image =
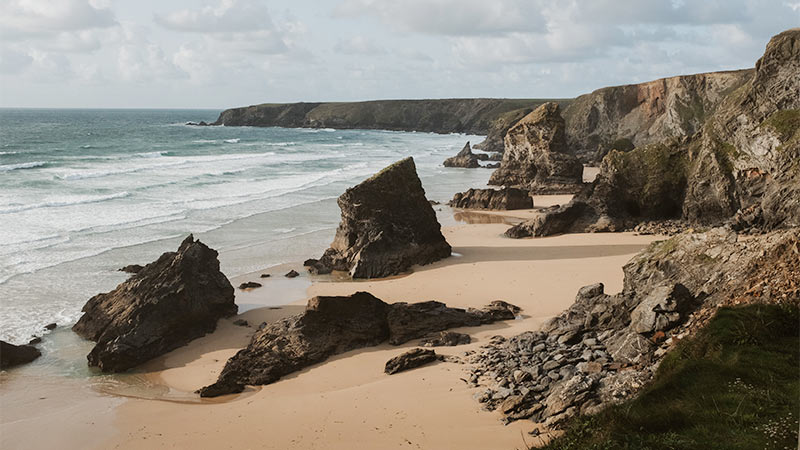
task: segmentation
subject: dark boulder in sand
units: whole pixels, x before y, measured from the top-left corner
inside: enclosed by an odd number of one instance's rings
[[[564,120],[561,116],[558,104],[549,101],[526,116],[509,129],[505,137],[505,149],[500,167],[492,175],[489,181],[490,185],[521,187],[538,194],[573,193],[581,190],[583,167],[577,157],[570,152],[566,144]]]
[[[479,161],[488,159],[488,155],[484,154],[478,155],[474,154],[471,150],[470,144],[468,141],[461,151],[453,157],[447,159],[442,163],[445,167],[468,168],[477,168],[481,167]]]
[[[242,283],[239,285],[239,289],[243,290],[248,289],[253,289],[262,287],[262,284],[255,282],[249,281],[251,282],[246,282]]]
[[[96,366],[107,373],[124,371],[181,346],[214,330],[218,319],[236,314],[237,308],[234,302],[234,289],[219,268],[218,253],[189,235],[181,244],[177,252],[167,252],[112,291],[92,297],[83,308],[84,315],[72,328],[78,335],[97,343],[87,357],[90,366]]]
[[[514,188],[505,188],[501,189],[471,189],[462,193],[456,193],[453,198],[449,203],[449,206],[466,209],[510,210],[527,209],[533,208],[533,200],[526,190]]]
[[[439,358],[433,350],[425,349],[415,348],[389,360],[385,365],[385,373],[390,375],[422,366],[435,361]]]
[[[451,248],[443,236],[434,211],[426,198],[412,158],[407,158],[393,164],[356,186],[347,190],[338,200],[342,218],[333,242],[317,263],[334,270],[348,271],[353,278],[369,278],[384,277],[404,272],[416,264],[425,265],[450,256]]]
[[[285,277],[290,278],[295,278],[299,276],[299,273],[296,271],[292,269],[286,275],[285,273]]]
[[[396,345],[451,327],[480,325],[498,320],[513,319],[518,308],[503,302],[495,302],[483,309],[469,309],[449,308],[440,302],[425,302],[416,304],[398,303],[390,305],[366,292],[359,292],[347,297],[318,296],[310,299],[303,313],[265,325],[255,333],[249,345],[228,360],[216,383],[198,390],[202,398],[241,392],[245,385],[260,385],[273,383],[282,377],[306,367],[323,361],[331,356],[359,348],[373,346],[386,342]]]
[[[0,369],[7,369],[19,365],[31,362],[41,356],[41,352],[36,348],[30,345],[14,345],[0,340]]]

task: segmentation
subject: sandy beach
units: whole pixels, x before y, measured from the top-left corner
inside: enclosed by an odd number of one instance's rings
[[[149,363],[144,370],[153,381],[171,388],[165,400],[129,399],[116,408],[111,435],[99,448],[305,448],[347,449],[368,441],[372,448],[422,448],[453,449],[522,448],[538,441],[525,433],[534,425],[523,420],[504,427],[497,413],[483,411],[472,395],[479,390],[468,388],[463,380],[464,365],[442,362],[390,377],[382,372],[385,361],[412,347],[414,342],[401,346],[384,345],[349,352],[287,377],[271,385],[249,389],[239,395],[200,401],[192,391],[213,382],[227,359],[246,344],[253,329],[232,325],[234,319],[243,318],[253,325],[300,312],[307,298],[316,295],[345,295],[365,290],[388,302],[438,300],[457,307],[481,306],[499,298],[524,308],[522,319],[481,327],[458,329],[473,336],[472,345],[437,349],[442,354],[457,355],[481,345],[494,335],[510,336],[532,329],[570,305],[578,288],[596,281],[604,282],[608,293],[621,290],[623,263],[656,237],[628,234],[581,234],[514,241],[502,237],[506,224],[473,224],[444,228],[445,237],[453,245],[454,257],[417,269],[411,274],[378,281],[342,282],[323,277],[310,283],[306,275],[290,281],[281,276],[283,268],[274,268],[262,288],[244,293],[237,289],[237,301],[248,305],[273,304],[292,297],[290,306],[253,308],[232,319],[220,321],[218,331]],[[234,284],[258,278],[259,272],[232,280]],[[308,289],[304,297],[297,286]]]

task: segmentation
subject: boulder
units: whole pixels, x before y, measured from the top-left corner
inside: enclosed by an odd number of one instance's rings
[[[417,174],[413,159],[409,157],[393,164],[356,186],[348,190],[337,200],[343,216],[333,242],[320,259],[319,263],[334,270],[348,271],[353,278],[373,278],[390,276],[404,272],[416,264],[425,265],[451,255],[451,248],[443,236],[434,211],[427,199]]]
[[[502,315],[501,307],[508,311],[516,307],[512,305],[498,303],[479,310],[466,311],[436,302],[425,302],[418,304],[397,303],[389,305],[366,292],[359,292],[347,297],[315,297],[310,299],[303,313],[264,325],[254,334],[249,345],[228,360],[216,383],[203,388],[199,392],[203,398],[241,392],[245,385],[260,385],[273,383],[285,375],[323,361],[333,355],[359,348],[377,345],[386,341],[396,345],[451,327],[467,325],[475,326],[491,322]]]
[[[505,149],[501,165],[491,176],[488,184],[524,188],[535,194],[576,193],[582,186],[583,166],[569,150],[566,144],[564,121],[560,114],[560,109],[557,103],[550,102],[544,104],[526,116],[509,129],[504,139]]]
[[[249,281],[251,282],[244,282],[239,285],[239,289],[243,290],[248,289],[253,289],[257,288],[262,287],[262,284],[255,282]]]
[[[446,167],[471,168],[476,168],[480,167],[479,161],[479,157],[472,152],[468,141],[461,151],[455,156],[446,159],[443,164]]]
[[[4,370],[15,366],[31,362],[41,356],[41,352],[36,348],[30,345],[16,345],[0,340],[0,369]]]
[[[681,319],[684,312],[693,299],[691,294],[686,287],[681,284],[659,286],[650,292],[631,313],[631,329],[641,334],[648,334],[666,330],[676,325]]]
[[[449,331],[442,331],[437,334],[425,338],[420,341],[419,345],[426,347],[451,346],[464,345],[469,344],[471,340],[470,336],[466,334]]]
[[[110,292],[94,296],[83,307],[83,315],[72,328],[78,335],[97,343],[87,357],[90,366],[96,366],[107,373],[124,371],[181,346],[214,330],[218,319],[237,313],[233,287],[220,269],[216,251],[197,241],[190,235],[180,245],[177,252],[167,252]]]
[[[292,269],[287,274],[286,272],[285,277],[290,278],[294,278],[299,276],[299,273],[296,271]]]
[[[439,358],[433,350],[425,349],[415,348],[393,358],[386,362],[384,372],[390,375],[415,368],[428,364],[437,360]]]
[[[533,199],[526,190],[514,188],[504,188],[499,190],[493,189],[471,189],[462,193],[456,193],[453,198],[449,203],[449,206],[458,208],[469,209],[508,210],[529,209],[533,208]]]

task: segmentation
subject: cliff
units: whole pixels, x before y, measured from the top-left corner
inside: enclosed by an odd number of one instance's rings
[[[673,138],[680,138],[690,136],[697,132],[725,97],[748,81],[753,75],[753,69],[706,73],[665,78],[643,83],[603,88],[578,97],[562,112],[565,120],[568,144],[584,161],[601,160],[611,149],[624,150]]]
[[[511,111],[527,109],[531,110],[548,101],[543,99],[482,99],[395,100],[382,100],[359,102],[266,104],[229,109],[222,112],[214,125],[236,126],[332,128],[343,129],[374,129],[444,133],[461,133],[487,135],[497,119],[501,119],[498,124],[502,130],[504,121],[501,116]],[[556,100],[564,106],[569,100]]]

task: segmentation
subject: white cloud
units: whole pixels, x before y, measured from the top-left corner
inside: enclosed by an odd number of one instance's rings
[[[0,49],[0,73],[9,74],[15,74],[23,71],[32,64],[33,58],[25,52],[16,51],[11,49]]]
[[[73,31],[112,27],[116,22],[113,13],[109,9],[102,7],[97,7],[87,0],[3,0],[0,4],[0,36],[6,39],[20,39],[33,35],[50,35],[66,31]]]
[[[183,9],[164,15],[155,15],[155,21],[166,28],[178,31],[206,33],[240,33],[250,31],[273,30],[274,26],[265,2],[257,0],[222,0],[218,6],[206,6],[199,9]]]
[[[372,40],[364,36],[355,36],[348,39],[340,39],[334,46],[334,50],[340,53],[352,55],[371,55],[373,56],[386,54],[386,50],[379,46]]]

